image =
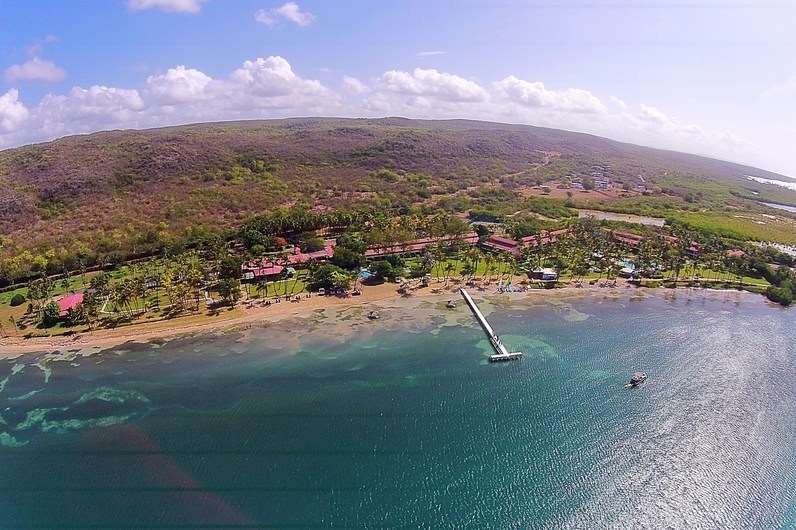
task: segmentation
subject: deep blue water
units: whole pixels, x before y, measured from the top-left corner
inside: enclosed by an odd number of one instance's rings
[[[489,318],[511,350],[522,349],[527,355],[519,362],[489,366],[487,343],[464,307],[458,308],[460,325],[423,324],[422,310],[409,314],[387,310],[376,323],[354,314],[349,323],[360,331],[343,339],[332,322],[284,323],[242,334],[176,340],[162,344],[128,346],[89,357],[29,355],[0,365],[0,527],[192,528],[223,527],[645,528],[796,528],[796,311],[777,308],[752,295],[680,293],[674,298],[585,299],[557,305],[497,307]],[[634,370],[645,370],[651,378],[641,388],[626,391],[622,386]]]

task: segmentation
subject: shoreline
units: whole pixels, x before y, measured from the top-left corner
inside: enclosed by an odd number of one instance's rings
[[[437,286],[417,289],[409,295],[400,294],[395,284],[385,284],[363,288],[361,295],[344,297],[314,295],[299,302],[284,301],[267,306],[257,303],[240,302],[236,308],[226,310],[230,315],[209,316],[193,314],[156,322],[133,324],[119,328],[104,329],[70,335],[25,338],[19,337],[8,337],[1,342],[0,360],[11,360],[28,353],[55,352],[108,349],[129,343],[146,343],[151,341],[173,339],[201,334],[232,332],[247,329],[259,323],[270,324],[285,320],[310,316],[315,312],[336,308],[345,309],[373,305],[375,309],[409,306],[414,301],[422,300],[443,302],[452,298],[463,303],[458,292],[459,284],[449,285],[447,289]],[[615,287],[602,287],[592,286],[576,287],[570,286],[551,289],[534,289],[513,293],[499,293],[490,288],[466,287],[479,299],[500,296],[531,301],[535,298],[545,296],[540,301],[549,301],[567,298],[579,298],[601,294],[611,296],[634,293],[638,295],[657,294],[662,291],[673,293],[692,289],[685,286],[673,289],[653,288],[640,288],[623,281]],[[745,292],[736,290],[700,288],[700,292]],[[196,318],[205,320],[195,323]]]

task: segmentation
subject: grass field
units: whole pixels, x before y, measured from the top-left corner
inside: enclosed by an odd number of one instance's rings
[[[708,231],[722,236],[741,240],[774,241],[789,244],[796,244],[796,220],[783,217],[752,213],[702,212],[677,212],[670,215],[670,217],[680,220],[697,230]]]

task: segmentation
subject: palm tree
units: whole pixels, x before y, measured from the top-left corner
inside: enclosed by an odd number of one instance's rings
[[[484,256],[484,260],[485,268],[484,273],[482,277],[482,280],[486,278],[488,274],[489,274],[493,271],[494,263],[494,259],[493,254],[489,253]]]
[[[454,261],[450,260],[445,264],[445,287],[447,287],[450,274],[454,272],[456,269],[456,264]]]

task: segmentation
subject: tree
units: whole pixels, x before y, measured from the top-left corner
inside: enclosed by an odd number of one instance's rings
[[[219,264],[218,275],[220,279],[239,279],[241,275],[241,267],[243,263],[242,259],[236,256],[227,255],[223,258]]]
[[[236,302],[240,299],[241,294],[240,289],[240,280],[236,278],[226,278],[219,281],[218,287],[218,291],[224,302],[229,305],[234,306]]]
[[[344,269],[352,270],[361,267],[364,261],[364,255],[361,253],[344,246],[336,246],[334,253],[330,261],[335,265]]]
[[[306,253],[319,251],[325,249],[325,242],[322,238],[318,237],[313,234],[305,234],[302,238],[299,244],[302,251]]]
[[[387,280],[394,281],[398,275],[397,271],[395,269],[392,264],[385,260],[372,262],[368,270],[378,278]]]
[[[326,289],[345,288],[350,284],[350,277],[346,271],[336,265],[330,264],[324,264],[311,271],[309,278],[309,284],[313,290],[322,288]]]
[[[42,324],[46,327],[50,327],[54,325],[59,321],[60,317],[60,310],[58,304],[54,302],[51,302],[46,305],[42,311],[41,318]]]

